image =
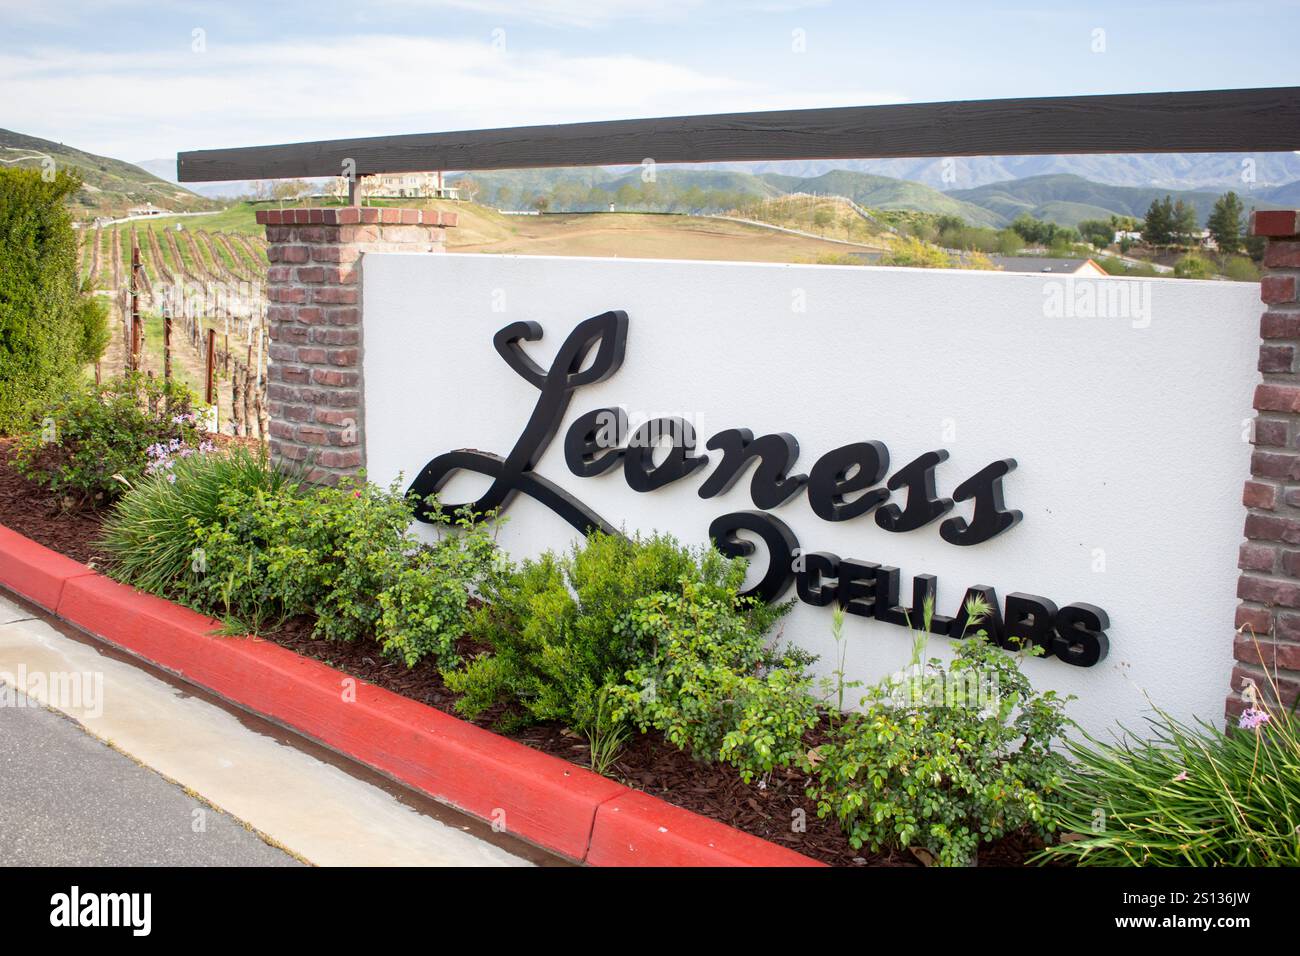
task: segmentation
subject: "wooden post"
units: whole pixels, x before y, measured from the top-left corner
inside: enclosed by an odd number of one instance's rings
[[[140,288],[139,275],[141,266],[140,261],[140,253],[137,236],[133,228],[132,232],[131,291],[131,367],[133,371],[138,371],[141,363],[142,339],[139,310],[139,302]]]
[[[172,317],[169,308],[165,301],[162,308],[163,316],[163,339],[164,361],[164,380],[170,384],[172,376]]]
[[[215,329],[209,329],[207,342],[205,388],[205,403],[209,405],[215,404],[215,380],[214,376],[216,360],[216,334]]]

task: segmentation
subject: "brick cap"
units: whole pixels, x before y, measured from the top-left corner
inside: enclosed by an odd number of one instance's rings
[[[1256,237],[1287,238],[1300,235],[1300,211],[1292,210],[1271,210],[1267,211],[1256,211],[1251,214],[1250,233]]]
[[[274,209],[255,210],[256,222],[261,225],[332,225],[367,224],[417,225],[447,227],[457,226],[458,213],[427,209],[405,209],[393,207],[365,207],[349,206],[341,207]]]

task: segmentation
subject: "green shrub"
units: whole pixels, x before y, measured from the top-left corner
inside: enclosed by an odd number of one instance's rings
[[[98,361],[111,340],[111,330],[109,324],[109,304],[105,298],[95,296],[92,289],[88,285],[83,288],[83,294],[76,307],[77,360],[82,364],[89,364]]]
[[[189,523],[200,560],[171,584],[175,591],[191,607],[226,618],[228,629],[260,629],[271,621],[293,615],[314,614],[316,637],[335,640],[376,639],[385,653],[401,658],[410,667],[429,654],[444,666],[456,665],[455,643],[463,632],[471,597],[494,566],[498,551],[482,525],[461,514],[455,521],[458,531],[441,533],[437,544],[425,546],[411,529],[414,508],[396,483],[385,490],[359,479],[331,487],[304,488],[280,476],[259,481],[254,473],[226,482],[209,509],[206,497],[195,505]],[[446,529],[454,521],[434,510],[439,525]],[[182,485],[187,475],[178,475],[176,485]]]
[[[102,505],[114,500],[149,473],[167,471],[178,457],[195,453],[204,447],[204,437],[198,427],[193,396],[182,385],[133,374],[107,381],[102,387],[78,387],[50,405],[40,419],[19,438],[16,460],[23,473],[74,505]]]
[[[48,181],[35,169],[0,168],[0,432],[12,433],[23,428],[33,413],[38,414],[78,381],[81,364],[98,356],[89,356],[95,338],[86,334],[87,323],[93,326],[93,317],[85,312],[77,275],[76,240],[64,203],[81,187],[80,179],[62,169]]]
[[[1152,739],[1140,739],[1126,731],[1117,742],[1103,742],[1091,737],[1070,745],[1073,761],[1064,776],[1061,825],[1072,837],[1046,849],[1042,857],[1085,865],[1118,866],[1300,866],[1300,720],[1277,708],[1257,705],[1247,712],[1240,726],[1228,734],[1202,721],[1191,727],[1159,712],[1151,721]]]
[[[398,573],[417,544],[407,531],[413,519],[411,506],[397,488],[382,489],[360,480],[298,493],[296,489],[228,489],[215,520],[196,528],[197,542],[206,560],[206,570],[186,576],[182,588],[193,606],[259,627],[270,616],[316,614],[315,633],[322,638],[350,640],[373,635],[380,616],[379,594]]]
[[[640,599],[662,592],[680,592],[684,582],[694,582],[704,594],[732,600],[744,577],[744,565],[729,561],[709,547],[699,552],[682,546],[669,536],[639,538],[595,534],[563,556],[550,553],[490,576],[484,591],[485,604],[472,615],[468,634],[491,650],[445,676],[449,687],[464,695],[457,703],[458,711],[473,718],[494,705],[506,705],[503,728],[552,719],[587,734],[597,728],[600,692],[607,683],[618,682],[650,653],[631,632],[619,627]],[[758,618],[767,612],[755,609]]]
[[[915,635],[911,664],[905,673],[875,685],[862,700],[862,709],[834,725],[826,742],[811,754],[814,780],[808,795],[817,800],[819,816],[835,816],[855,847],[925,847],[941,865],[965,865],[974,861],[979,844],[1028,826],[1047,833],[1055,828],[1054,797],[1059,788],[1064,758],[1052,751],[1052,742],[1066,727],[1062,701],[1052,692],[1036,694],[1020,668],[1018,657],[1002,652],[981,633],[960,643],[955,660],[946,666],[938,659],[925,660],[926,638],[933,607],[925,608],[924,628]],[[971,619],[978,620],[989,610],[973,600],[967,608]]]
[[[499,553],[484,524],[473,522],[466,512],[455,518],[458,533],[441,533],[436,544],[419,549],[377,597],[381,612],[377,633],[385,652],[400,657],[409,667],[431,655],[442,668],[452,668],[459,663],[455,645],[464,632],[472,594],[490,574]],[[453,519],[437,512],[439,526],[450,525]]]
[[[199,547],[198,528],[207,528],[222,520],[222,504],[228,500],[249,501],[260,492],[274,496],[289,491],[292,483],[283,471],[270,465],[263,454],[236,445],[228,450],[180,458],[166,471],[139,481],[116,502],[103,525],[100,547],[109,555],[108,573],[118,579],[155,594],[167,595],[191,572],[203,572],[207,560]]]
[[[1188,253],[1180,258],[1174,265],[1174,275],[1180,278],[1203,279],[1212,279],[1215,274],[1215,267],[1212,262],[1201,256],[1192,253]]]
[[[643,732],[652,727],[664,733],[670,742],[701,760],[728,762],[740,769],[745,781],[779,766],[792,766],[805,749],[802,736],[818,722],[819,712],[810,677],[803,672],[809,658],[793,651],[781,656],[768,648],[765,637],[776,615],[787,609],[737,601],[734,586],[721,592],[685,579],[678,588],[641,598],[615,630],[628,644],[651,649],[646,662],[627,671],[623,682],[611,685],[611,694],[618,707],[617,716],[627,715]]]

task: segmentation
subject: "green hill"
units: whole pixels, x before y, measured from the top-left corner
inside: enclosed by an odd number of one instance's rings
[[[73,218],[87,219],[102,215],[121,216],[130,208],[148,203],[176,212],[203,211],[222,208],[222,204],[199,196],[180,186],[165,181],[132,164],[82,151],[54,142],[0,128],[0,164],[9,167],[16,166],[40,168],[47,157],[54,161],[56,168],[76,169],[85,183],[74,199]]]
[[[765,173],[761,178],[787,192],[808,192],[820,194],[845,196],[862,206],[882,210],[906,210],[959,216],[972,225],[996,227],[1006,223],[997,213],[918,183],[846,170],[834,170],[815,177],[794,177]]]
[[[1201,223],[1207,217],[1216,199],[1227,190],[1215,191],[1172,190],[1148,187],[1115,186],[1094,182],[1072,174],[1054,174],[996,183],[970,189],[952,191],[946,195],[981,206],[1010,219],[1023,212],[1040,219],[1050,219],[1063,225],[1075,225],[1083,219],[1105,219],[1113,214],[1143,218],[1152,201],[1169,195],[1176,201],[1180,199],[1193,205]]]

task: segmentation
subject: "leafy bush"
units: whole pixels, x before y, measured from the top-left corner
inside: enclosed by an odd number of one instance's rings
[[[828,740],[810,755],[815,779],[808,794],[817,800],[819,816],[835,815],[855,848],[924,846],[942,866],[973,863],[979,844],[1029,825],[1046,833],[1055,828],[1054,796],[1059,789],[1064,760],[1050,745],[1066,726],[1062,701],[1052,692],[1036,695],[1017,660],[988,641],[983,632],[960,643],[955,660],[946,666],[938,659],[925,660],[926,638],[933,607],[924,610],[924,628],[915,635],[911,665],[904,674],[876,684],[861,701],[864,708],[832,726]],[[971,620],[979,620],[989,609],[973,600],[966,609]]]
[[[1065,801],[1060,824],[1072,837],[1044,850],[1043,858],[1106,866],[1300,866],[1300,724],[1295,715],[1263,704],[1247,710],[1235,732],[1226,733],[1202,721],[1191,727],[1161,712],[1151,719],[1152,739],[1139,739],[1127,732],[1113,744],[1089,737],[1069,746],[1074,759],[1061,786]]]
[[[1214,277],[1215,267],[1211,261],[1199,255],[1188,253],[1180,258],[1174,265],[1174,275],[1180,278],[1203,279],[1210,279]]]
[[[463,515],[456,518],[457,532],[442,534],[434,546],[425,546],[411,529],[414,509],[396,483],[385,490],[359,479],[336,487],[303,488],[282,476],[262,476],[252,472],[226,480],[213,500],[200,496],[188,521],[199,560],[170,584],[191,607],[226,618],[229,629],[259,629],[275,618],[314,613],[316,637],[338,640],[373,638],[410,667],[431,653],[444,667],[456,664],[455,642],[462,635],[471,595],[492,569],[497,551],[486,531]],[[176,485],[184,485],[198,466],[178,465]],[[209,476],[203,492],[213,491],[221,476]],[[453,522],[435,509],[433,513],[444,528]],[[174,562],[157,574],[160,580],[177,567]]]
[[[456,708],[471,718],[496,705],[507,705],[500,725],[508,727],[552,719],[587,734],[598,728],[599,695],[606,684],[620,681],[651,652],[638,644],[636,633],[619,627],[640,599],[664,592],[681,592],[684,581],[697,585],[701,593],[722,600],[733,599],[745,572],[742,564],[730,562],[710,548],[697,553],[665,535],[646,538],[595,534],[563,556],[550,553],[490,576],[484,589],[485,604],[472,615],[468,634],[491,650],[445,676],[449,686],[463,695]]]
[[[99,505],[113,501],[149,472],[168,469],[175,457],[196,453],[205,441],[197,423],[192,394],[182,386],[137,374],[112,379],[99,388],[79,387],[51,405],[39,421],[20,437],[16,459],[25,475],[76,505]]]
[[[226,500],[248,501],[260,493],[274,496],[288,492],[293,484],[285,473],[269,464],[263,455],[238,445],[225,451],[180,458],[153,477],[139,481],[116,502],[103,525],[101,547],[110,556],[109,573],[116,578],[156,594],[167,594],[191,572],[202,572],[207,560],[198,548],[198,530],[220,522]]]
[[[377,596],[381,612],[378,628],[378,636],[385,652],[399,656],[410,666],[431,654],[441,667],[452,668],[460,662],[454,645],[464,632],[472,592],[490,575],[499,553],[483,524],[473,522],[466,512],[455,518],[458,534],[440,534],[437,544],[419,549],[406,566],[397,571],[387,588]],[[453,519],[440,513],[436,515],[442,527],[451,524]]]
[[[35,169],[0,168],[0,303],[0,432],[9,433],[22,429],[32,413],[44,408],[76,383],[83,363],[97,358],[95,320],[78,286],[75,235],[64,203],[81,187],[79,178],[62,170],[48,181]]]
[[[793,651],[780,656],[767,647],[765,636],[776,616],[790,607],[771,608],[758,603],[739,602],[735,596],[744,572],[741,566],[739,575],[729,569],[730,586],[721,592],[685,579],[673,592],[662,592],[639,599],[615,632],[631,645],[651,649],[646,662],[627,671],[624,682],[612,685],[611,694],[619,709],[616,716],[626,715],[644,731],[652,727],[664,733],[669,741],[703,760],[728,762],[740,769],[746,783],[759,773],[794,764],[805,749],[802,736],[818,722],[819,712],[810,677],[803,672],[809,658]]]

